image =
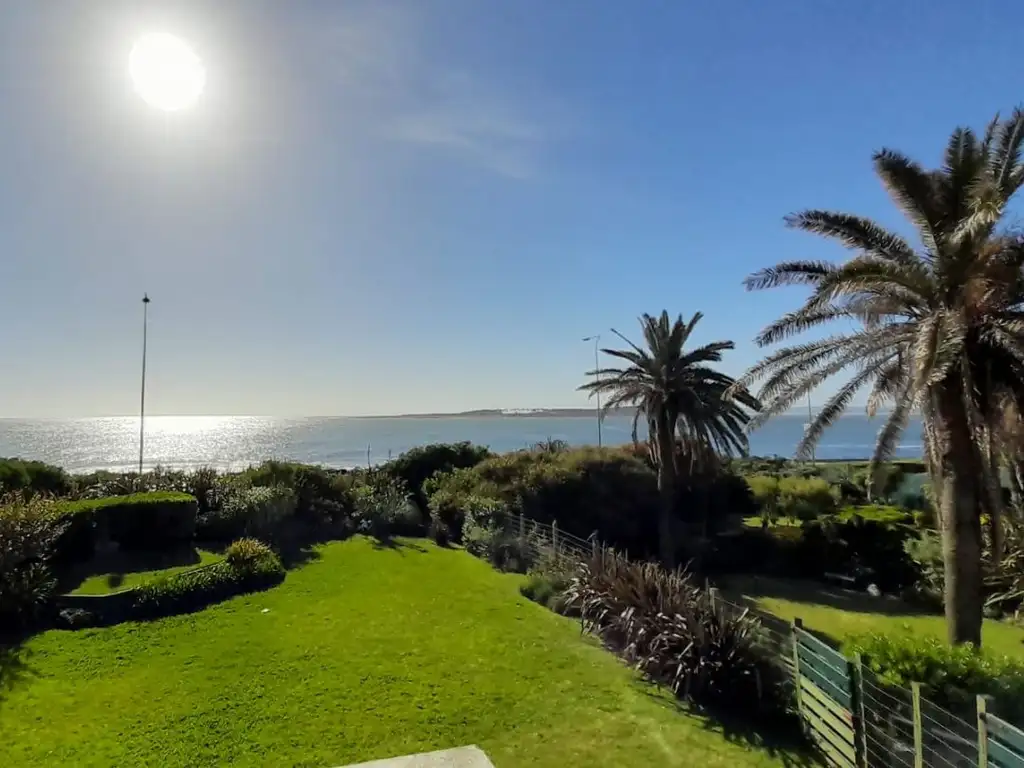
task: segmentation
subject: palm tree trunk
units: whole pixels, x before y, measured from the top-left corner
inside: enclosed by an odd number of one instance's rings
[[[998,568],[1001,564],[1005,547],[1005,539],[1002,520],[1003,512],[1003,497],[998,456],[995,446],[993,427],[986,428],[987,436],[987,455],[988,463],[986,476],[987,484],[990,530],[993,564]]]
[[[936,396],[942,438],[938,453],[938,476],[933,478],[933,484],[939,491],[940,519],[945,579],[944,605],[948,636],[951,645],[970,642],[980,647],[982,619],[982,552],[980,510],[984,503],[983,472],[959,388],[947,384]]]
[[[667,413],[661,412],[655,416],[656,437],[659,460],[658,476],[657,480],[660,502],[659,529],[659,539],[660,555],[663,565],[667,568],[673,568],[675,564],[675,546],[673,526],[674,522],[676,481],[675,464],[674,435],[670,427]]]

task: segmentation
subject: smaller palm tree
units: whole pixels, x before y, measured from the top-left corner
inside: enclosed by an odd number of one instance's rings
[[[623,350],[603,349],[602,353],[625,361],[629,365],[621,368],[601,368],[587,373],[592,380],[578,388],[593,395],[605,394],[605,410],[634,406],[633,439],[637,441],[639,420],[644,418],[648,427],[648,439],[657,465],[660,500],[659,539],[661,559],[669,567],[674,566],[676,551],[673,528],[678,472],[683,469],[693,470],[701,459],[710,455],[746,455],[748,444],[745,430],[750,418],[750,411],[759,410],[759,402],[731,378],[709,366],[721,361],[723,352],[735,348],[732,341],[717,341],[686,351],[685,346],[702,315],[699,311],[686,323],[680,316],[672,323],[666,310],[658,318],[645,313],[640,319],[646,348],[642,348],[616,332],[631,348]],[[682,468],[677,464],[676,434],[682,443],[682,453],[691,459],[688,467]]]

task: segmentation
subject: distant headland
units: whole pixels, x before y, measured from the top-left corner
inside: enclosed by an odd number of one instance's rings
[[[358,418],[371,419],[439,419],[462,418],[571,418],[578,417],[595,418],[595,408],[556,408],[552,409],[536,408],[513,408],[511,409],[483,409],[449,413],[416,413],[380,416],[364,416]],[[633,416],[634,408],[619,408],[610,410],[608,414],[618,416],[622,415]]]

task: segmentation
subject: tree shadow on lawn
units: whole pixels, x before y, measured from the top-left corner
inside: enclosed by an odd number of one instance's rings
[[[699,721],[705,730],[717,733],[731,743],[760,750],[779,761],[788,768],[809,768],[822,764],[813,746],[804,739],[795,716],[767,713],[759,716],[743,715],[727,711],[722,707],[708,707],[667,699],[663,693],[651,688],[644,694],[664,705],[674,707],[678,713]]]
[[[426,553],[427,549],[420,545],[407,539],[387,536],[383,537],[372,537],[374,550],[391,550],[403,553],[407,550],[419,553]]]
[[[890,596],[874,597],[868,594],[813,581],[790,580],[767,577],[752,576],[748,577],[731,577],[725,580],[723,592],[728,599],[740,602],[746,607],[758,608],[757,600],[763,598],[775,598],[797,603],[822,606],[848,612],[893,616],[910,616],[933,615],[933,612],[924,607],[911,604]]]
[[[60,591],[72,591],[92,576],[105,575],[107,586],[114,590],[124,583],[126,574],[163,570],[169,568],[195,565],[201,562],[201,556],[196,546],[189,545],[168,550],[120,550],[106,554],[97,554],[86,562],[72,565],[61,574],[59,587]]]
[[[2,707],[8,693],[20,685],[26,683],[28,679],[37,677],[38,673],[27,664],[29,652],[23,647],[21,638],[4,637],[0,639],[0,707]]]

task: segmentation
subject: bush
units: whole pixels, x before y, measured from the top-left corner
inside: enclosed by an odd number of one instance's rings
[[[63,469],[42,462],[11,458],[0,458],[0,493],[18,491],[34,494],[43,494],[62,496],[70,492],[72,486],[71,479]]]
[[[225,550],[225,560],[229,565],[237,570],[246,571],[251,570],[269,558],[274,556],[272,550],[265,544],[257,539],[249,538],[244,538],[235,541]]]
[[[293,491],[283,486],[257,487],[235,489],[228,492],[220,509],[210,511],[199,519],[198,532],[202,538],[224,541],[240,536],[257,537],[271,539],[279,532],[283,524],[296,513],[296,497]]]
[[[64,527],[55,514],[50,503],[40,499],[26,500],[14,495],[0,499],[0,630],[21,628],[30,625],[49,610],[56,588],[56,582],[48,566],[49,559]]]
[[[1024,719],[1024,660],[980,651],[969,644],[952,647],[936,639],[917,635],[892,635],[870,634],[851,639],[844,647],[844,651],[862,654],[871,670],[889,685],[907,687],[913,682],[921,683],[923,697],[954,712],[973,711],[976,695],[993,696],[994,712],[1001,717],[1015,721]]]
[[[385,471],[375,470],[365,476],[363,484],[356,486],[354,493],[354,519],[357,531],[369,534],[382,541],[396,535],[422,535],[425,529],[422,517],[417,508],[413,505],[403,482]]]
[[[427,494],[424,488],[425,482],[436,474],[442,472],[449,472],[455,469],[473,467],[492,455],[486,447],[476,446],[467,441],[456,443],[437,443],[411,449],[384,465],[383,470],[393,477],[401,481],[411,494],[412,499],[423,513],[427,513]]]
[[[458,469],[436,476],[425,485],[431,518],[447,524],[456,542],[469,499],[491,499],[542,524],[549,524],[556,520],[563,531],[585,539],[598,530],[604,540],[637,556],[657,552],[657,524],[658,502],[656,475],[643,461],[619,449],[582,448],[559,453],[522,451],[489,458],[469,469]]]
[[[194,611],[236,595],[268,588],[281,582],[285,574],[281,561],[270,549],[260,543],[249,540],[236,542],[228,548],[228,559],[211,565],[171,575],[145,584],[138,588],[132,610],[133,618],[152,618]]]
[[[68,522],[68,527],[57,546],[57,555],[64,560],[86,559],[92,555],[98,538],[105,536],[127,549],[162,549],[174,547],[191,540],[196,530],[197,503],[194,497],[180,492],[148,492],[124,496],[118,496],[59,503],[57,507],[59,515]]]
[[[499,570],[525,573],[532,563],[532,549],[527,542],[521,540],[517,528],[502,502],[482,497],[470,497],[465,502],[465,510],[466,518],[463,533],[463,542],[467,552],[486,560]]]
[[[724,607],[681,570],[668,571],[652,563],[631,562],[606,549],[581,566],[568,589],[569,604],[579,611],[584,626],[654,681],[667,685],[680,697],[703,703],[725,704],[737,710],[768,706],[772,711],[784,711],[782,674],[765,649],[760,623],[747,612],[736,614]]]
[[[249,485],[257,487],[285,487],[294,491],[296,499],[296,516],[300,519],[316,525],[338,522],[353,512],[353,479],[345,473],[320,466],[278,461],[266,461],[257,467],[251,468],[240,474],[234,481],[240,486]]]
[[[197,500],[199,515],[206,514],[212,509],[220,505],[219,491],[221,487],[220,478],[216,470],[211,467],[200,467],[187,475],[185,479],[185,490]]]
[[[577,564],[568,558],[555,556],[551,551],[542,553],[528,573],[527,579],[519,589],[522,595],[562,615],[576,615],[569,603],[567,594],[576,572]]]
[[[760,513],[771,519],[779,517],[791,517],[803,520],[811,520],[835,511],[836,503],[830,484],[820,477],[753,475],[746,478],[755,502]]]

